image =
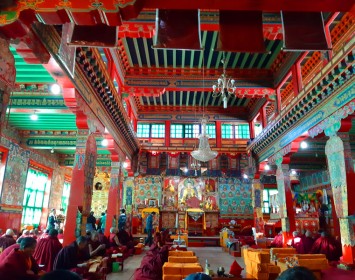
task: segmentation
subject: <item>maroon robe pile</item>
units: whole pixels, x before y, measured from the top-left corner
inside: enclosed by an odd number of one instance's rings
[[[39,279],[38,273],[39,269],[37,263],[33,258],[29,258],[22,252],[17,248],[10,250],[7,256],[0,261],[0,279],[13,280],[30,280]],[[27,273],[30,269],[34,274],[29,274]]]
[[[51,236],[46,237],[48,238],[43,238],[38,241],[33,257],[35,258],[38,264],[44,265],[43,270],[47,272],[52,271],[53,267],[54,261],[57,255],[62,248],[62,244],[59,241],[57,237]]]
[[[2,237],[0,237],[0,247],[4,248],[3,249],[3,250],[12,245],[16,243],[15,239],[11,236],[9,235],[5,235]]]
[[[340,259],[341,253],[341,245],[334,238],[330,237],[319,237],[314,243],[312,247],[311,253],[314,254],[325,254],[327,259],[330,261],[337,261]]]
[[[283,246],[283,236],[280,234],[278,234],[278,236],[277,234],[271,244],[271,247],[280,248],[284,247]]]
[[[315,240],[311,237],[306,237],[302,238],[302,241],[305,255],[306,254],[310,254]]]

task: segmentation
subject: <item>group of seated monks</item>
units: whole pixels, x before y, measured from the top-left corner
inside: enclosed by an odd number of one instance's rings
[[[88,232],[86,236],[80,236],[73,242],[67,246],[63,247],[58,238],[58,230],[52,229],[42,234],[42,236],[31,237],[26,234],[15,240],[13,231],[9,228],[4,235],[0,237],[0,247],[3,251],[0,254],[0,279],[14,280],[41,279],[49,272],[56,270],[69,270],[78,274],[86,279],[101,279],[102,275],[101,271],[109,272],[111,257],[112,253],[120,253],[129,255],[134,253],[134,245],[132,236],[128,234],[125,230],[118,231],[113,227],[109,238],[104,235],[101,231],[96,231]],[[89,272],[90,266],[95,262],[100,264],[95,272]]]
[[[313,236],[312,232],[308,230],[304,234],[300,234],[297,231],[293,232],[293,238],[286,244],[289,246],[295,248],[298,254],[324,254],[329,261],[338,261],[342,255],[342,250],[340,241],[335,238],[331,237],[330,235],[323,231],[319,234],[317,236]],[[283,247],[283,237],[281,231],[277,236],[275,236],[274,240],[271,244],[271,247]]]

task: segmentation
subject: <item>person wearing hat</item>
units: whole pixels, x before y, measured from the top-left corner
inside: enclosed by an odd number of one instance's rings
[[[189,275],[184,279],[187,280],[212,280],[212,279],[209,275],[202,273],[194,273]]]

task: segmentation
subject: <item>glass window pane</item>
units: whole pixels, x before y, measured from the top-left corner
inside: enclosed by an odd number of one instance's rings
[[[193,127],[193,138],[198,138],[198,137],[200,134],[200,125],[196,124],[194,124]]]
[[[258,136],[262,131],[262,127],[260,123],[256,123],[255,126],[255,136]]]
[[[263,192],[263,201],[269,201],[269,197],[268,190],[264,189]]]
[[[35,204],[36,207],[42,207],[43,204],[44,192],[37,192]]]
[[[171,127],[171,138],[183,138],[183,125],[181,124],[172,124]]]
[[[35,206],[35,201],[36,193],[37,192],[33,191],[29,193],[28,201],[26,206],[33,207]]]
[[[140,123],[138,123],[137,128],[137,137],[145,138],[149,138],[150,136],[150,124]]]
[[[152,128],[152,133],[151,137],[154,138],[165,138],[165,124],[152,124],[151,130]]]
[[[238,138],[246,139],[250,138],[249,127],[249,125],[247,124],[239,124],[241,125],[237,125],[235,129],[235,137]]]
[[[215,124],[207,124],[206,128],[207,132],[207,134],[208,134],[210,138],[216,138],[216,131]]]
[[[232,139],[233,137],[233,129],[232,125],[228,124],[222,124],[222,139]]]

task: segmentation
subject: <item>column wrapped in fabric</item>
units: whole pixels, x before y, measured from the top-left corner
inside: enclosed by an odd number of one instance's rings
[[[284,38],[284,44],[283,49],[289,51],[304,51],[325,50],[329,50],[330,48],[328,45],[324,28],[323,16],[321,12],[281,12],[283,30]]]
[[[257,53],[261,53],[266,51],[264,41],[263,32],[262,11],[220,11],[220,17],[219,22],[220,26],[219,35],[217,46],[217,50],[222,51]]]
[[[156,35],[154,39],[154,48],[177,49],[193,49],[197,50],[201,49],[200,26],[200,17],[199,10],[157,10],[156,23]]]

